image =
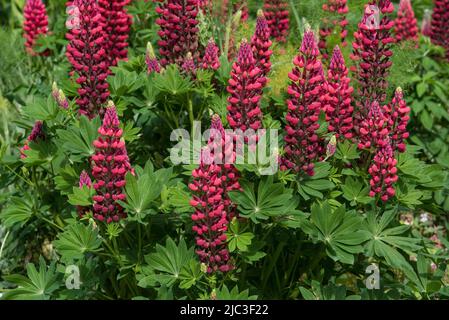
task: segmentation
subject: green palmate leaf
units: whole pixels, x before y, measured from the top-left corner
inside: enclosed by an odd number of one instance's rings
[[[312,280],[311,286],[310,290],[303,287],[299,288],[302,295],[305,300],[359,300],[362,298],[359,296],[347,296],[347,288],[342,285],[337,285],[333,283],[329,283],[328,285],[322,286],[318,281]]]
[[[74,156],[71,158],[75,161],[80,161],[94,154],[95,150],[93,146],[93,142],[98,136],[98,129],[100,126],[100,121],[99,116],[90,121],[86,116],[81,116],[78,124],[72,126],[67,129],[63,129],[57,130],[57,133],[59,144],[65,152]]]
[[[240,226],[237,219],[233,219],[230,224],[230,231],[226,233],[228,240],[228,247],[230,252],[234,252],[237,249],[242,252],[248,251],[248,246],[250,246],[251,242],[254,237],[254,234],[250,232],[242,232],[245,230],[240,230]]]
[[[368,196],[369,192],[369,186],[363,186],[363,184],[357,180],[350,177],[345,180],[345,184],[341,186],[343,192],[343,196],[346,200],[350,201],[351,206],[355,206],[358,203],[366,204],[371,202],[372,198]]]
[[[58,239],[54,241],[55,248],[65,261],[68,261],[82,259],[86,253],[91,253],[100,251],[102,240],[99,235],[98,230],[89,225],[89,226],[80,223],[76,223],[69,226],[63,233],[59,234]]]
[[[180,273],[179,277],[181,281],[179,287],[182,289],[188,289],[195,285],[203,276],[205,274],[201,271],[201,267],[200,264],[197,259],[191,259],[189,263],[183,267]]]
[[[127,142],[131,142],[136,140],[140,137],[141,133],[140,135],[141,128],[135,127],[133,127],[133,123],[131,122],[127,122],[123,128],[123,139]]]
[[[30,150],[23,151],[26,157],[21,160],[27,165],[25,166],[36,166],[51,162],[55,157],[58,150],[56,146],[52,142],[48,141],[39,141],[39,143],[35,143],[33,142],[29,143]]]
[[[238,203],[238,209],[243,217],[249,217],[254,223],[258,223],[261,220],[266,220],[271,217],[278,217],[284,215],[288,215],[295,211],[298,201],[293,198],[293,190],[289,189],[286,189],[282,183],[273,183],[273,177],[271,176],[262,179],[259,183],[256,195],[253,184],[243,181],[242,184],[243,192],[230,192],[229,195],[233,202]]]
[[[354,260],[354,254],[362,252],[364,248],[360,245],[367,240],[369,236],[367,232],[360,230],[362,218],[354,212],[346,212],[344,205],[334,210],[333,210],[327,201],[321,204],[313,204],[312,209],[311,220],[303,222],[303,231],[310,235],[314,241],[323,242],[326,246],[326,251],[329,257],[336,261],[340,261],[349,264],[353,264]]]
[[[315,172],[314,176],[310,177],[301,178],[301,180],[297,181],[298,189],[299,194],[306,200],[310,200],[312,197],[316,198],[323,199],[324,197],[323,191],[332,190],[335,186],[335,184],[329,180],[329,177],[331,169],[331,165],[326,162],[320,162],[315,165]]]
[[[188,249],[184,239],[181,239],[178,245],[169,237],[166,242],[165,246],[156,245],[156,252],[145,256],[145,260],[147,264],[146,268],[142,269],[142,273],[138,276],[139,286],[146,287],[149,285],[156,284],[164,285],[171,287],[176,283],[187,278],[181,279],[181,272],[185,266],[187,266],[194,257],[194,252],[193,248]],[[186,271],[184,269],[184,276]]]
[[[27,277],[20,275],[13,275],[5,276],[5,279],[18,287],[4,294],[3,298],[7,300],[47,300],[51,298],[51,296],[61,285],[59,278],[56,272],[55,264],[53,262],[48,269],[45,262],[45,260],[40,256],[39,263],[39,270],[37,270],[34,264],[30,263],[26,265],[27,273]]]
[[[185,185],[179,182],[176,186],[168,188],[167,193],[166,199],[163,199],[164,207],[168,207],[173,208],[175,212],[179,214],[186,213],[193,213],[194,209],[189,203],[191,199],[191,194]]]
[[[193,87],[193,83],[188,79],[182,76],[179,71],[176,65],[171,65],[166,68],[165,72],[155,75],[154,80],[154,84],[157,89],[164,93],[172,95],[179,95],[184,94],[190,91]]]
[[[399,249],[409,253],[419,250],[421,247],[417,243],[421,240],[414,238],[399,236],[409,229],[409,226],[405,225],[389,228],[388,227],[396,216],[396,209],[386,211],[378,220],[373,212],[368,213],[366,221],[364,223],[364,228],[369,234],[369,240],[366,244],[366,252],[368,256],[376,256],[384,258],[390,266],[403,270],[407,277],[420,287],[422,286],[414,270],[404,257],[398,250]]]
[[[343,161],[347,163],[349,163],[351,159],[352,160],[358,159],[360,157],[359,153],[357,149],[357,145],[347,140],[346,140],[342,143],[338,144],[336,153],[334,157]]]
[[[37,120],[41,120],[43,121],[55,119],[60,109],[56,104],[50,95],[47,99],[43,98],[35,98],[33,102],[27,105],[23,110],[24,115],[30,119]]]
[[[17,224],[23,225],[32,217],[35,211],[33,201],[28,194],[23,197],[12,197],[9,203],[7,203],[5,208],[0,212],[0,219],[5,226],[9,228]]]
[[[78,206],[89,206],[93,205],[93,200],[92,198],[95,194],[95,189],[92,187],[83,186],[82,188],[77,187],[73,187],[72,192],[73,193],[68,195],[68,201],[71,205]]]
[[[56,185],[56,189],[61,191],[61,193],[66,195],[71,194],[73,190],[73,186],[77,183],[79,183],[79,173],[77,173],[73,167],[68,166],[59,170],[58,174],[54,179]]]
[[[215,290],[213,294],[215,295],[216,300],[257,300],[257,296],[256,295],[250,296],[249,294],[249,290],[247,289],[241,292],[239,291],[238,286],[235,286],[230,292],[226,285],[222,285],[224,286],[220,289]]]

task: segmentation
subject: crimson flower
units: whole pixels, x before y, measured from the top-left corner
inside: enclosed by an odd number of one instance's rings
[[[227,239],[225,232],[227,231],[229,222],[232,217],[236,215],[235,210],[236,206],[233,204],[228,195],[229,192],[241,189],[238,179],[238,173],[234,165],[225,163],[224,159],[235,160],[235,154],[232,147],[227,149],[225,142],[231,140],[226,138],[226,134],[219,116],[215,114],[212,118],[211,132],[207,147],[203,150],[199,167],[192,172],[193,180],[189,187],[193,194],[190,204],[194,207],[195,211],[191,217],[194,223],[192,230],[196,233],[196,244],[198,249],[196,250],[201,262],[207,264],[207,273],[219,272],[226,272],[233,269],[226,243]]]
[[[270,48],[273,42],[270,39],[270,29],[267,21],[262,10],[259,10],[257,20],[255,33],[252,37],[251,41],[251,45],[256,62],[257,66],[261,69],[263,77],[269,73],[271,68],[271,64],[270,59],[273,52]]]
[[[347,0],[328,0],[322,7],[324,11],[330,12],[332,14],[340,15],[339,19],[334,18],[330,21],[327,19],[323,19],[323,24],[320,30],[320,40],[318,45],[322,54],[324,59],[328,59],[327,43],[327,39],[332,33],[337,24],[340,28],[340,42],[342,47],[346,47],[347,44],[346,39],[348,33],[347,29],[348,21],[346,18],[346,14],[348,13],[349,9],[347,5]]]
[[[448,33],[449,25],[449,0],[434,0],[434,7],[432,15],[431,26],[431,30],[430,37],[433,44],[441,46],[445,48],[447,53],[447,57],[449,60],[449,31]]]
[[[150,42],[148,42],[147,45],[145,60],[147,66],[147,70],[148,74],[155,73],[160,73],[161,71],[161,67],[156,57],[152,46]]]
[[[399,8],[395,22],[395,28],[396,40],[399,42],[405,40],[411,40],[418,43],[418,29],[417,22],[410,0],[400,0]]]
[[[286,170],[290,169],[296,172],[304,172],[310,176],[314,176],[314,161],[318,160],[324,152],[324,148],[321,140],[316,132],[319,127],[318,121],[320,112],[322,108],[325,79],[322,64],[319,58],[319,51],[313,31],[306,31],[302,43],[299,54],[293,59],[294,69],[288,74],[291,82],[288,88],[288,93],[290,98],[287,102],[288,108],[288,112],[286,116],[285,137],[285,154],[281,161],[281,169]]]
[[[264,0],[264,11],[270,30],[271,37],[275,39],[279,42],[286,42],[289,31],[289,17],[288,2],[285,0]]]
[[[75,0],[73,4],[79,12],[79,27],[72,28],[66,35],[69,41],[66,54],[69,61],[72,65],[74,71],[78,74],[77,83],[81,86],[78,90],[79,98],[75,101],[79,107],[79,113],[84,114],[91,118],[95,117],[98,113],[103,114],[104,112],[103,107],[107,100],[110,94],[108,89],[109,87],[106,81],[109,71],[109,62],[107,53],[104,47],[107,35],[104,31],[104,24],[96,0]]]
[[[372,198],[379,194],[381,201],[387,201],[395,195],[395,191],[393,184],[398,180],[397,171],[397,161],[394,157],[393,149],[387,138],[387,142],[383,147],[379,147],[372,164],[369,169],[369,173],[371,177],[370,182],[371,190],[369,194]]]
[[[20,154],[21,159],[25,159],[27,157],[24,151],[29,150],[30,150],[29,144],[30,142],[34,142],[36,143],[40,140],[45,138],[45,135],[43,131],[43,125],[42,121],[36,121],[29,136],[28,136],[26,141],[23,146],[20,150]]]
[[[389,136],[388,119],[379,105],[378,101],[373,101],[370,105],[368,109],[369,110],[367,115],[362,121],[360,125],[359,132],[359,143],[358,145],[359,149],[377,149],[381,147],[384,147]]]
[[[39,36],[46,35],[48,32],[48,18],[45,5],[41,0],[27,0],[25,4],[23,15],[24,15],[24,20],[23,27],[25,42],[26,51],[32,55],[38,55],[33,50],[36,41]],[[47,55],[50,53],[47,51],[39,55]]]
[[[118,220],[127,216],[122,207],[117,201],[125,201],[126,196],[123,192],[123,188],[126,184],[125,175],[129,172],[133,173],[129,160],[123,137],[123,131],[119,126],[120,124],[114,104],[110,101],[106,109],[102,125],[98,131],[100,135],[98,139],[94,141],[95,153],[91,158],[92,162],[92,175],[95,179],[94,187],[97,193],[93,198],[94,202],[93,209],[95,219],[109,223],[120,221]]]
[[[401,88],[398,88],[395,93],[395,95],[390,104],[384,106],[384,112],[388,117],[388,129],[391,135],[391,144],[394,151],[398,151],[402,153],[406,151],[406,147],[405,140],[409,137],[409,133],[407,131],[407,125],[410,118],[410,109],[407,105],[403,97],[403,92]]]
[[[202,60],[202,69],[218,70],[220,66],[219,55],[219,49],[215,42],[213,38],[210,38],[210,39],[206,48],[204,56]]]
[[[92,182],[90,177],[86,171],[84,169],[80,175],[79,182],[79,188],[81,189],[85,186],[87,186],[89,188],[92,186]],[[81,206],[77,206],[77,210],[80,217],[84,216],[89,210],[89,208],[87,207]]]

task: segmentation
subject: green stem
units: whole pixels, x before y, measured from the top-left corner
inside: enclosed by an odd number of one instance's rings
[[[1,260],[2,255],[4,248],[5,244],[10,233],[10,231],[8,230],[2,242],[0,249],[0,262]]]

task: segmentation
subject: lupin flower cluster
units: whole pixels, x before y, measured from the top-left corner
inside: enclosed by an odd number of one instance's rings
[[[207,264],[207,273],[218,272],[226,272],[234,268],[230,262],[230,257],[226,242],[227,242],[226,232],[230,221],[235,215],[235,206],[231,201],[228,195],[228,192],[241,189],[238,179],[238,173],[234,165],[226,163],[225,159],[230,159],[231,164],[234,160],[235,154],[231,143],[229,148],[227,148],[226,140],[228,140],[220,118],[217,114],[212,117],[211,134],[206,149],[202,150],[200,166],[192,172],[193,180],[189,187],[193,194],[190,204],[194,207],[195,211],[191,217],[194,223],[193,230],[196,234],[197,253],[201,262]]]
[[[390,133],[392,149],[402,153],[406,151],[406,147],[405,140],[410,136],[407,130],[407,126],[410,119],[410,109],[407,105],[405,99],[404,101],[403,92],[401,88],[397,88],[397,89],[391,103],[384,106],[384,112],[387,116],[387,126]]]
[[[328,0],[322,7],[324,11],[326,11],[334,15],[339,15],[339,18],[330,19],[323,19],[323,24],[320,30],[320,40],[318,45],[324,59],[328,59],[329,54],[327,48],[327,39],[332,33],[335,29],[336,25],[340,27],[340,43],[343,48],[347,46],[346,38],[348,33],[347,29],[348,21],[346,18],[346,14],[348,13],[349,9],[347,5],[347,0]]]
[[[233,65],[227,90],[230,95],[228,99],[228,104],[227,108],[228,112],[227,119],[230,125],[234,130],[239,129],[243,131],[250,129],[257,130],[262,127],[262,112],[260,108],[260,102],[263,88],[268,80],[263,76],[262,71],[257,65],[253,55],[252,49],[249,43],[244,39],[241,44],[239,51],[237,60]]]
[[[449,0],[434,0],[434,7],[432,15],[431,26],[431,31],[430,36],[433,44],[441,46],[445,48],[447,53],[447,57],[449,60],[449,31],[448,33],[449,25]]]
[[[193,56],[191,52],[188,52],[181,67],[183,71],[187,74],[192,76],[195,75],[196,71],[196,67],[195,62],[193,58]]]
[[[314,161],[318,160],[324,153],[324,148],[322,142],[317,133],[319,126],[318,120],[322,105],[322,99],[325,79],[322,64],[319,58],[319,51],[313,31],[306,31],[302,43],[299,54],[293,60],[294,66],[293,70],[288,74],[291,82],[288,88],[288,93],[291,98],[287,101],[288,111],[286,118],[287,124],[285,128],[286,134],[285,139],[285,154],[281,161],[281,169],[286,170],[290,169],[296,172],[304,172],[310,176],[314,176]]]
[[[23,146],[20,150],[20,155],[21,159],[25,159],[27,157],[25,153],[25,151],[30,150],[29,142],[33,142],[37,143],[40,140],[45,138],[45,135],[43,131],[43,125],[42,121],[36,121],[29,136],[28,136],[26,141]]]
[[[128,45],[128,41],[132,20],[132,16],[128,14],[125,7],[132,1],[130,0],[98,0],[98,7],[103,19],[104,26],[103,30],[105,34],[105,41],[104,46],[108,56],[110,66],[116,66],[118,61],[126,59],[128,51],[127,49]]]
[[[286,42],[289,31],[289,17],[288,2],[285,0],[264,0],[264,12],[270,28],[270,33],[272,38],[281,43]]]
[[[395,191],[393,184],[398,181],[397,168],[397,161],[394,156],[394,151],[387,138],[385,145],[379,148],[374,157],[373,163],[368,170],[371,177],[370,184],[371,189],[369,194],[372,198],[379,194],[381,201],[387,201],[395,195]]]
[[[41,0],[27,0],[25,4],[23,15],[24,15],[23,29],[24,33],[25,43],[25,47],[27,52],[32,55],[38,54],[34,51],[35,43],[38,37],[42,35],[46,35],[48,32],[48,18],[45,5]],[[41,54],[44,55],[48,55],[48,51]]]
[[[190,51],[195,61],[197,61],[199,55],[198,52],[198,35],[199,31],[197,18],[199,7],[198,0],[156,0],[162,4],[156,8],[159,18],[155,21],[160,27],[158,34],[160,38],[158,42],[161,59],[160,62],[162,66],[175,63],[181,66],[184,62],[185,58]]]
[[[108,89],[109,87],[106,81],[109,71],[109,61],[107,53],[104,46],[106,40],[104,30],[104,23],[99,9],[96,0],[75,0],[73,3],[79,12],[79,27],[72,28],[66,35],[69,41],[66,54],[69,61],[72,65],[74,71],[78,74],[77,83],[81,85],[78,90],[79,98],[75,101],[79,107],[79,112],[86,115],[91,118],[95,117],[98,113],[103,114],[103,107],[107,100],[110,94]]]
[[[61,89],[59,89],[56,83],[57,82],[53,82],[52,87],[52,96],[59,107],[63,109],[68,109],[69,107],[69,103],[64,93]]]
[[[424,12],[421,27],[421,32],[423,36],[429,37],[431,36],[431,32],[432,28],[431,27],[432,15],[432,11],[428,9],[427,8]]]
[[[97,193],[93,198],[94,202],[93,211],[95,219],[109,223],[118,221],[126,216],[123,208],[117,201],[124,201],[127,196],[123,193],[123,189],[126,183],[125,177],[128,172],[134,172],[130,164],[124,140],[122,137],[123,134],[114,104],[109,102],[104,116],[102,125],[98,131],[100,135],[98,139],[94,141],[95,153],[91,158],[92,162],[92,175],[96,181],[93,186]]]
[[[270,59],[273,52],[270,48],[271,48],[272,42],[270,39],[270,29],[267,21],[262,10],[259,10],[257,20],[255,33],[251,39],[251,45],[253,52],[257,65],[261,70],[264,77],[270,72],[271,68],[271,64]]]
[[[368,113],[366,117],[361,121],[359,131],[359,140],[358,147],[359,149],[376,150],[380,148],[385,146],[387,139],[390,133],[388,129],[388,117],[384,113],[382,109],[377,101],[373,101],[368,108]]]
[[[418,43],[418,30],[417,21],[415,17],[415,14],[413,10],[412,5],[410,0],[401,0],[400,2],[396,20],[395,21],[395,31],[396,41],[398,42],[407,40],[411,40]]]
[[[210,38],[206,47],[204,56],[202,60],[202,68],[204,69],[217,70],[220,68],[219,53],[219,49],[215,42],[213,38]]]
[[[350,85],[350,79],[348,76],[348,68],[347,68],[342,54],[340,48],[336,46],[333,53],[329,67],[327,79],[326,83],[324,84],[325,92],[323,104],[323,108],[326,114],[326,119],[328,123],[328,131],[336,134],[337,138],[341,138],[352,139],[353,135],[353,115],[352,96],[354,89]]]
[[[88,173],[84,170],[83,170],[80,175],[79,180],[79,188],[81,189],[85,186],[89,188],[93,187],[92,186],[92,182],[90,177]],[[83,217],[89,210],[90,209],[89,207],[81,206],[77,206],[77,209],[79,217]]]
[[[351,59],[357,62],[358,65],[351,67],[359,84],[358,94],[359,96],[357,106],[362,117],[366,115],[368,111],[365,107],[374,101],[382,103],[386,100],[386,96],[385,92],[388,87],[388,83],[387,79],[392,62],[390,59],[393,53],[391,47],[395,40],[391,35],[391,30],[394,25],[394,21],[390,19],[388,15],[394,11],[394,7],[390,0],[371,0],[365,8],[364,16],[362,20],[358,25],[358,30],[354,33],[353,52]]]
[[[147,66],[147,70],[148,74],[155,73],[160,73],[161,71],[161,67],[158,60],[155,55],[153,48],[150,42],[149,43],[148,41],[146,50],[145,61]]]

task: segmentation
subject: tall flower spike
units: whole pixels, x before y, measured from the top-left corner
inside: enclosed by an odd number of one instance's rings
[[[386,202],[395,195],[395,191],[393,184],[398,181],[397,170],[397,161],[394,157],[394,153],[391,145],[387,139],[387,143],[382,147],[378,148],[377,152],[375,156],[372,164],[369,169],[369,173],[371,177],[370,182],[371,192],[368,194],[372,197],[379,195],[382,201]]]
[[[348,31],[347,30],[348,21],[346,18],[346,14],[348,13],[349,9],[347,5],[347,0],[328,0],[322,7],[324,11],[330,12],[333,15],[338,15],[340,18],[334,18],[330,20],[326,18],[322,19],[323,23],[320,29],[320,40],[318,45],[324,59],[328,59],[327,39],[334,31],[336,26],[340,26],[340,43],[342,47],[346,47],[347,44],[346,39]]]
[[[427,8],[424,12],[423,17],[421,28],[421,32],[423,36],[430,37],[431,35],[431,29],[432,11],[428,9]]]
[[[130,0],[98,0],[98,7],[103,19],[105,36],[106,40],[104,44],[109,60],[110,66],[116,66],[118,61],[127,59],[128,48],[128,41],[130,29],[132,22],[132,16],[128,14],[125,7],[132,1]]]
[[[87,173],[84,169],[80,175],[79,182],[79,188],[81,189],[85,186],[86,186],[91,189],[92,183],[91,179],[88,173]],[[77,206],[77,210],[80,217],[84,216],[89,210],[89,208],[87,207],[81,206]]]
[[[175,63],[181,67],[188,52],[191,52],[195,61],[199,58],[198,45],[199,30],[197,17],[199,8],[198,0],[155,0],[161,3],[155,10],[160,15],[156,22],[160,27],[158,34],[160,38],[158,42],[161,59],[160,61],[162,66]]]
[[[161,71],[161,67],[156,57],[152,46],[150,42],[147,43],[147,44],[145,60],[146,61],[147,69],[148,74],[155,73],[160,73]]]
[[[247,0],[239,0],[235,3],[234,8],[234,12],[236,12],[239,10],[241,10],[242,11],[241,20],[242,21],[244,22],[248,20],[249,16],[249,14]]]
[[[289,31],[289,12],[288,8],[289,6],[287,0],[264,0],[264,11],[270,30],[271,37],[282,43],[286,42]]]
[[[27,0],[25,4],[24,11],[24,20],[23,27],[25,42],[26,51],[32,55],[36,55],[34,49],[36,40],[39,36],[48,34],[48,18],[45,5],[41,0]],[[47,55],[50,53],[48,52],[41,53],[41,55]]]
[[[336,46],[333,53],[328,71],[328,76],[327,81],[324,86],[325,90],[324,101],[324,109],[326,113],[326,119],[328,123],[328,128],[329,132],[335,132],[338,138],[342,138],[351,139],[353,136],[353,119],[352,94],[354,90],[350,85],[350,80],[343,56],[338,46]]]
[[[230,125],[234,130],[239,129],[243,131],[250,129],[257,130],[261,128],[263,116],[260,107],[260,103],[262,90],[268,80],[262,75],[262,71],[256,64],[250,44],[243,38],[240,48],[237,61],[233,64],[227,90],[230,95],[227,108],[228,112],[227,119]]]
[[[133,173],[128,157],[124,139],[122,138],[123,130],[119,128],[120,123],[116,111],[114,104],[110,101],[106,109],[102,125],[98,130],[99,138],[94,141],[95,153],[91,158],[92,162],[92,175],[95,179],[94,187],[97,193],[93,198],[94,202],[93,209],[95,219],[109,223],[118,221],[126,216],[124,210],[117,202],[117,200],[125,201],[126,196],[123,192],[123,188],[126,184],[125,179],[125,175],[129,172]]]
[[[196,73],[196,68],[195,63],[193,59],[192,53],[189,52],[185,58],[185,59],[182,65],[182,69],[186,74],[193,75]]]
[[[33,127],[31,132],[23,146],[20,150],[20,154],[21,159],[25,159],[26,157],[25,151],[30,150],[29,144],[30,142],[34,142],[36,143],[40,140],[45,138],[45,135],[43,131],[43,123],[40,121],[36,121]]]
[[[358,30],[354,33],[353,52],[351,59],[356,61],[357,65],[350,68],[359,84],[358,93],[357,106],[361,115],[356,117],[359,118],[367,115],[368,110],[364,107],[369,105],[375,100],[382,104],[386,99],[386,90],[388,86],[387,78],[389,74],[389,70],[392,64],[390,58],[393,54],[391,47],[395,40],[391,35],[391,30],[395,23],[387,16],[394,11],[394,7],[390,0],[371,0],[365,8],[364,16],[362,20],[358,25]]]
[[[407,129],[408,122],[410,118],[410,109],[407,105],[405,101],[403,96],[403,92],[401,88],[397,88],[395,95],[390,104],[384,106],[384,112],[388,117],[388,129],[391,135],[391,144],[394,151],[398,150],[397,151],[402,153],[406,151],[406,146],[405,141],[409,136]]]
[[[52,87],[52,95],[58,106],[64,109],[68,109],[69,107],[69,103],[64,93],[61,89],[59,89],[56,83],[57,82],[53,82]]]
[[[380,107],[378,102],[374,100],[369,107],[369,111],[367,115],[362,121],[360,125],[359,132],[359,140],[358,149],[377,149],[385,146],[387,140],[389,136],[388,123],[388,117],[384,113]]]
[[[226,233],[229,222],[236,213],[235,211],[236,207],[231,201],[228,195],[229,191],[241,190],[238,180],[238,173],[233,164],[223,164],[221,160],[230,157],[231,161],[235,156],[232,146],[228,149],[225,142],[230,140],[227,138],[219,115],[212,116],[211,133],[206,149],[202,151],[200,166],[192,172],[193,180],[189,187],[193,194],[190,204],[194,207],[195,211],[191,217],[194,223],[193,230],[196,234],[197,253],[201,262],[206,263],[208,273],[218,272],[216,271],[226,272],[232,269],[233,267],[229,260],[230,256],[226,244],[227,240]]]
[[[104,113],[103,107],[107,100],[110,94],[108,89],[109,87],[107,81],[109,63],[107,53],[104,47],[106,36],[103,29],[104,25],[102,19],[96,0],[75,0],[73,4],[79,12],[80,17],[79,22],[79,27],[72,28],[66,35],[69,41],[66,54],[69,61],[78,75],[77,82],[81,86],[78,90],[79,98],[75,101],[79,107],[79,113],[84,114],[91,118]]]
[[[258,67],[262,70],[262,75],[265,76],[270,72],[271,68],[271,64],[270,59],[273,52],[270,48],[273,42],[270,39],[270,29],[267,21],[262,10],[259,10],[257,19],[256,28],[255,32],[251,40],[251,45],[256,63]]]
[[[293,59],[294,69],[288,74],[291,82],[288,88],[288,93],[291,98],[287,101],[288,111],[286,118],[285,154],[281,162],[281,169],[286,170],[291,169],[296,172],[304,172],[310,176],[314,176],[314,162],[320,158],[324,153],[324,147],[322,142],[316,132],[319,127],[318,119],[322,105],[322,99],[325,79],[321,62],[318,58],[319,52],[313,31],[306,31],[302,43],[299,54]]]
[[[215,42],[213,38],[210,38],[210,39],[206,48],[204,58],[203,56],[202,63],[202,69],[218,70],[220,66],[219,55],[219,49]]]
[[[434,0],[434,7],[432,15],[431,26],[431,39],[433,44],[441,46],[446,49],[447,55],[448,60],[449,58],[449,31],[448,33],[449,25],[449,0]]]
[[[418,43],[418,29],[417,22],[410,0],[401,0],[400,2],[396,20],[395,21],[395,31],[396,39],[398,42],[406,40],[411,40]]]

